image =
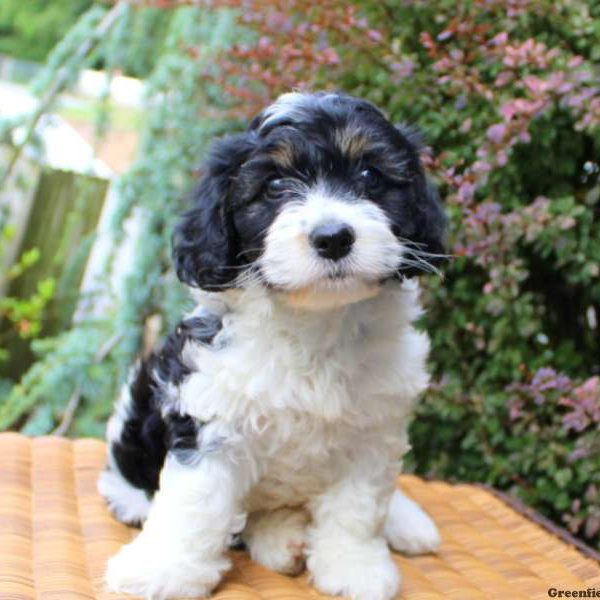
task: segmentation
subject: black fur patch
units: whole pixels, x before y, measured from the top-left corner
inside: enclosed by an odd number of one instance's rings
[[[181,464],[191,464],[197,459],[198,441],[198,437],[202,424],[188,415],[182,415],[174,413],[168,415],[166,419],[167,425],[167,446],[169,450],[177,459]]]
[[[134,487],[142,489],[150,496],[158,489],[160,471],[168,451],[173,451],[179,460],[187,462],[192,452],[197,449],[197,439],[203,424],[190,416],[174,412],[175,407],[165,406],[167,399],[165,395],[166,384],[178,385],[192,372],[182,359],[182,350],[189,340],[209,345],[222,326],[218,316],[208,314],[183,320],[173,333],[169,335],[161,349],[140,363],[130,387],[131,400],[127,418],[123,424],[121,436],[111,444],[111,452],[119,471]]]
[[[155,396],[155,388],[148,362],[141,362],[130,388],[131,402],[127,418],[123,425],[123,429],[118,441],[112,443],[110,450],[120,472],[133,486],[151,492],[158,488],[158,479],[160,470],[156,465],[162,465],[166,452],[164,441],[165,433],[165,425],[157,408],[157,402]]]

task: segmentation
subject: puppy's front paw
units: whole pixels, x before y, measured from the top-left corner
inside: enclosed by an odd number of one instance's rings
[[[354,600],[389,600],[397,595],[401,580],[399,571],[391,556],[385,540],[380,538],[363,542],[353,541],[329,540],[319,544],[317,548],[311,550],[307,563],[314,584],[321,591],[328,594],[346,596]]]
[[[300,509],[284,509],[252,515],[249,520],[242,537],[248,547],[251,557],[256,561],[270,569],[289,575],[296,575],[304,569],[304,556],[306,532],[308,521],[308,515]]]
[[[410,555],[424,554],[436,551],[440,544],[440,537],[436,526],[430,517],[415,502],[396,490],[391,498],[384,530],[385,537],[392,548],[397,551]]]
[[[165,600],[177,597],[206,597],[221,580],[222,575],[229,567],[229,561],[225,557],[209,561],[194,560],[181,549],[173,549],[152,544],[147,544],[137,539],[124,547],[113,557],[108,562],[105,578],[108,591],[133,594],[154,600]]]

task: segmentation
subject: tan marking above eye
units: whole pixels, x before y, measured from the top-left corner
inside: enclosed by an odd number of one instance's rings
[[[275,162],[278,166],[286,168],[291,168],[294,163],[294,159],[293,146],[286,144],[282,144],[270,152],[270,156]]]
[[[352,128],[345,128],[335,132],[334,140],[341,152],[353,160],[358,159],[366,150],[368,146],[368,138],[359,130]]]

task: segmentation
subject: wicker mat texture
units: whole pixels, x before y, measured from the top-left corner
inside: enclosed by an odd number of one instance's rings
[[[136,532],[113,520],[96,490],[96,478],[104,462],[105,445],[97,440],[70,440],[49,437],[32,439],[9,433],[0,435],[0,600],[49,599],[56,600],[132,598],[105,593],[103,589],[103,573],[107,559]],[[581,590],[600,587],[600,565],[534,522],[530,521],[485,490],[473,486],[426,482],[412,476],[402,476],[398,484],[432,514],[441,530],[443,545],[438,555],[410,558],[394,555],[405,577],[400,598],[412,600],[433,600],[449,598],[458,600],[548,598],[548,589]],[[312,589],[305,576],[290,578],[274,573],[254,563],[242,552],[233,552],[234,567],[212,597],[220,600],[301,599],[326,597]]]

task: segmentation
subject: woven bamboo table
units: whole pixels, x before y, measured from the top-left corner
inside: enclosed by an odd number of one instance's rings
[[[136,533],[112,519],[96,490],[97,475],[104,462],[105,445],[98,440],[69,440],[47,437],[30,440],[17,434],[0,434],[0,600],[56,600],[132,598],[106,593],[103,589],[103,574],[107,559]],[[443,541],[439,555],[410,558],[395,555],[405,578],[400,598],[410,600],[436,600],[447,598],[459,600],[548,598],[548,589],[581,590],[600,587],[600,564],[536,523],[520,514],[490,492],[474,486],[426,482],[412,476],[402,476],[398,486],[428,509],[440,527]],[[326,597],[312,589],[305,576],[290,578],[274,573],[254,563],[242,552],[233,552],[234,568],[212,597],[221,600],[294,600]]]

